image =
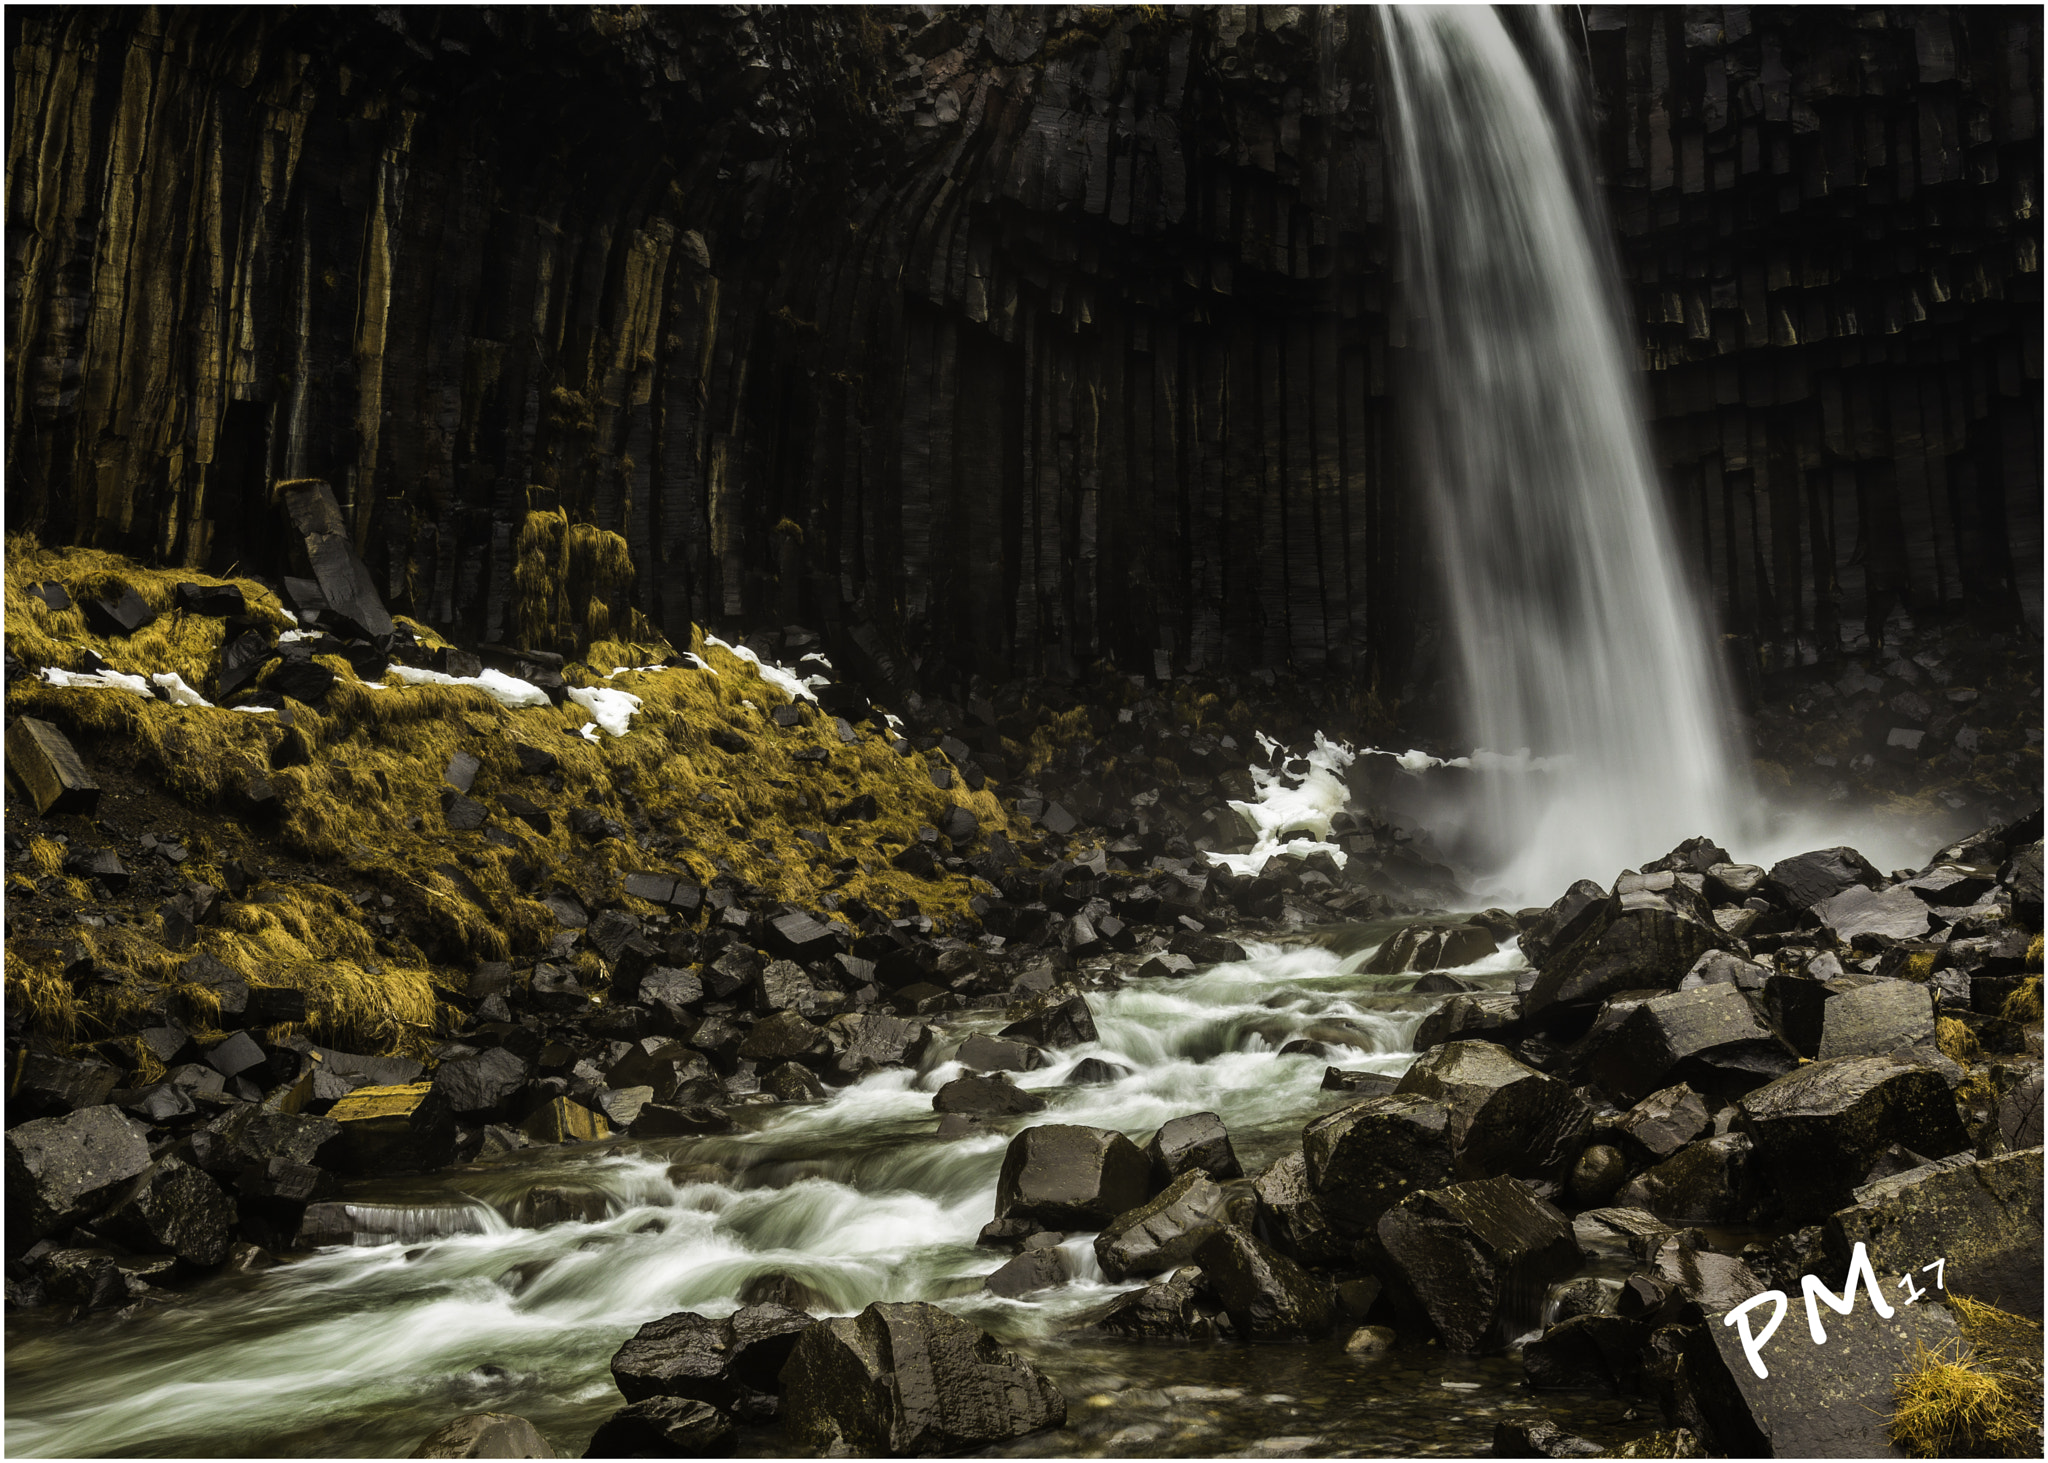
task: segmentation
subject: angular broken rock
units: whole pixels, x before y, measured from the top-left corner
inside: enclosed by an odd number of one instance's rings
[[[1355,1102],[1312,1121],[1302,1132],[1307,1181],[1330,1225],[1349,1233],[1370,1232],[1384,1213],[1413,1193],[1447,1184],[1457,1176],[1448,1112],[1445,1103],[1416,1093],[1398,1094]]]
[[[966,1075],[945,1084],[933,1098],[933,1107],[936,1112],[1002,1116],[1043,1111],[1047,1105],[1045,1099],[1032,1092],[1020,1089],[1000,1075]]]
[[[1833,995],[1822,1009],[1822,1031],[1818,1052],[1820,1059],[1891,1052],[1903,1048],[1935,1042],[1934,992],[1926,984],[1887,978]]]
[[[1047,1049],[1078,1045],[1096,1040],[1098,1036],[1091,1009],[1083,995],[1072,986],[1059,986],[1044,994],[1015,1004],[1005,1013],[1010,1023],[997,1034],[1001,1037],[1021,1039]]]
[[[1587,1071],[1591,1079],[1620,1102],[1635,1102],[1661,1087],[1677,1082],[1732,1097],[1791,1071],[1799,1062],[1789,1047],[1760,1019],[1749,996],[1734,984],[1716,982],[1640,1001],[1603,1040]]]
[[[1349,1256],[1354,1241],[1333,1228],[1309,1182],[1306,1161],[1301,1150],[1282,1157],[1252,1182],[1256,1205],[1256,1227],[1259,1235],[1305,1265],[1329,1266]]]
[[[1456,1173],[1470,1179],[1504,1174],[1561,1181],[1589,1139],[1592,1125],[1591,1111],[1569,1086],[1520,1062],[1504,1048],[1484,1041],[1455,1041],[1422,1054],[1403,1077],[1396,1095],[1414,1095],[1444,1103],[1448,1113],[1448,1131]]]
[[[173,1157],[168,1157],[134,1180],[115,1201],[98,1226],[101,1232],[142,1253],[169,1253],[193,1265],[211,1267],[225,1261],[235,1237],[236,1203],[208,1174]]]
[[[1050,1124],[1025,1129],[1010,1141],[999,1178],[994,1217],[1032,1220],[1052,1230],[1099,1230],[1122,1213],[1142,1205],[1150,1195],[1150,1166],[1143,1153],[1123,1135],[1107,1130],[1074,1125]]]
[[[675,1313],[644,1325],[615,1353],[610,1370],[621,1393],[632,1403],[658,1397],[694,1399],[722,1409],[743,1422],[766,1422],[782,1410],[780,1375],[802,1333],[817,1323],[808,1313],[773,1303],[746,1307],[724,1319],[713,1320],[691,1312]]]
[[[1928,904],[1912,890],[1898,887],[1875,892],[1860,885],[1851,885],[1839,893],[1812,906],[1811,913],[1838,944],[1868,951],[1882,950],[1900,941],[1925,937],[1933,923]]]
[[[1877,1158],[1893,1143],[1933,1159],[1967,1148],[1969,1140],[1942,1075],[1930,1068],[1890,1056],[1856,1056],[1813,1062],[1742,1097],[1738,1124],[1753,1140],[1765,1190],[1781,1202],[1781,1218],[1789,1222],[1816,1222],[1846,1204]]]
[[[374,588],[373,578],[354,548],[344,517],[328,483],[315,479],[300,479],[277,484],[276,493],[302,542],[304,555],[326,604],[322,623],[329,617],[339,618],[367,639],[390,635],[395,627]]]
[[[1882,883],[1882,876],[1853,848],[1841,846],[1797,855],[1772,865],[1764,881],[1764,886],[1778,902],[1796,911],[1806,910],[1856,885],[1873,888]]]
[[[1713,920],[1711,909],[1701,895],[1669,873],[1646,876],[1641,885],[1616,894],[1572,924],[1579,934],[1547,954],[1524,998],[1524,1015],[1533,1018],[1554,1008],[1590,1005],[1627,989],[1674,989],[1704,951],[1725,947],[1729,939]]]
[[[1378,1242],[1429,1316],[1447,1347],[1463,1353],[1505,1344],[1534,1321],[1547,1283],[1574,1273],[1581,1259],[1569,1219],[1513,1179],[1501,1176],[1411,1194],[1379,1218]]]
[[[1421,1052],[1455,1039],[1509,1040],[1520,1032],[1521,1022],[1519,998],[1511,993],[1473,993],[1453,995],[1424,1018],[1413,1040],[1414,1050]]]
[[[1180,1340],[1213,1339],[1219,1332],[1212,1305],[1204,1308],[1203,1272],[1196,1266],[1184,1266],[1165,1279],[1118,1297],[1090,1323],[1090,1329],[1135,1339]]]
[[[1096,1237],[1093,1248],[1105,1274],[1114,1282],[1132,1276],[1160,1274],[1189,1262],[1204,1230],[1223,1221],[1225,1193],[1205,1172],[1194,1168],[1180,1175],[1161,1193],[1140,1206],[1114,1217]]]
[[[1865,1244],[1874,1270],[1881,1278],[1913,1273],[1917,1288],[1933,1289],[1933,1277],[1919,1272],[1933,1258],[1945,1259],[1944,1283],[1978,1301],[2038,1319],[2042,1313],[2043,1247],[2043,1155],[2039,1146],[1986,1159],[1962,1153],[1856,1188],[1853,1203],[1830,1216],[1825,1227],[1829,1254],[1845,1267],[1857,1243]]]
[[[1067,1258],[1056,1246],[1028,1248],[987,1277],[983,1287],[995,1295],[1012,1298],[1066,1283],[1072,1277]]]
[[[1441,926],[1416,924],[1404,927],[1385,941],[1363,968],[1367,974],[1390,974],[1407,971],[1424,972],[1464,966],[1493,955],[1497,946],[1494,937],[1485,929],[1471,925]]]
[[[1198,1170],[1219,1181],[1241,1178],[1243,1172],[1220,1116],[1212,1112],[1201,1112],[1168,1120],[1143,1148],[1153,1168],[1153,1183],[1162,1187],[1189,1170]]]
[[[976,1035],[963,1042],[954,1059],[970,1070],[984,1072],[1006,1071],[1021,1072],[1035,1070],[1045,1064],[1043,1053],[1036,1047],[1026,1042]]]
[[[922,1456],[970,1451],[1065,1423],[1066,1403],[1058,1388],[1027,1362],[1006,1350],[985,1332],[927,1303],[873,1303],[858,1316],[822,1321],[803,1333],[783,1372],[785,1426],[793,1442],[820,1455]]]
[[[11,1128],[5,1133],[7,1206],[10,1218],[36,1239],[63,1231],[92,1214],[116,1189],[144,1172],[150,1165],[149,1149],[140,1129],[113,1105],[84,1108],[65,1116],[35,1120]]]
[[[698,1400],[657,1396],[619,1409],[595,1430],[587,1446],[585,1457],[728,1457],[734,1432],[732,1420],[718,1409]]]
[[[1202,1230],[1193,1256],[1208,1286],[1218,1299],[1237,1333],[1247,1341],[1286,1341],[1314,1339],[1327,1334],[1334,1320],[1330,1286],[1237,1226],[1223,1225]]]
[[[1698,1137],[1708,1128],[1710,1121],[1706,1105],[1698,1093],[1681,1083],[1650,1094],[1625,1113],[1615,1127],[1655,1162],[1667,1158]]]
[[[17,717],[5,732],[6,767],[28,793],[39,815],[94,813],[101,792],[67,737],[55,726],[38,718]]]
[[[1681,1222],[1731,1224],[1747,1221],[1756,1203],[1752,1142],[1743,1133],[1731,1133],[1691,1143],[1629,1181],[1614,1198],[1618,1205],[1644,1209],[1662,1219]]]

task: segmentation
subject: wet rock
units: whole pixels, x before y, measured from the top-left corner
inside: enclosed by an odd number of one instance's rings
[[[1042,1111],[1047,1105],[1044,1099],[1033,1093],[1016,1087],[1001,1074],[985,1076],[964,1076],[944,1085],[933,1098],[933,1107],[936,1112],[1004,1116]]]
[[[466,1056],[442,1061],[435,1071],[431,1088],[458,1118],[471,1123],[510,1116],[510,1106],[532,1074],[532,1065],[505,1047],[494,1047]]]
[[[1089,1005],[1081,993],[1070,986],[1059,986],[1041,995],[1012,1005],[1005,1013],[1009,1023],[998,1033],[999,1037],[1020,1039],[1048,1049],[1079,1045],[1097,1040],[1098,1034]]]
[[[1504,1174],[1561,1181],[1591,1136],[1591,1111],[1569,1086],[1522,1063],[1503,1048],[1484,1041],[1456,1041],[1419,1056],[1402,1079],[1396,1093],[1441,1101],[1448,1109],[1448,1131],[1455,1170],[1461,1177],[1486,1177]]]
[[[520,1132],[533,1141],[547,1143],[589,1142],[610,1137],[610,1129],[604,1118],[589,1108],[566,1097],[555,1097],[530,1114],[520,1126]]]
[[[1561,1321],[1522,1349],[1527,1384],[1536,1389],[1633,1393],[1638,1390],[1640,1373],[1639,1351],[1649,1329],[1643,1322],[1608,1314],[1581,1314]]]
[[[277,497],[303,545],[303,551],[325,606],[320,615],[323,626],[335,621],[364,639],[390,635],[395,627],[376,593],[370,572],[358,555],[330,485],[314,478],[278,484]]]
[[[1681,1083],[1653,1093],[1641,1100],[1615,1123],[1617,1130],[1643,1154],[1655,1162],[1667,1158],[1705,1132],[1710,1122],[1705,1102],[1692,1088]]]
[[[1515,1418],[1496,1422],[1489,1456],[1497,1458],[1542,1458],[1553,1459],[1595,1457],[1604,1455],[1601,1445],[1564,1431],[1548,1419]]]
[[[1196,963],[1186,956],[1167,951],[1153,956],[1137,969],[1138,977],[1182,977],[1193,974]]]
[[[1119,1215],[1144,1203],[1150,1192],[1150,1165],[1143,1153],[1124,1136],[1107,1130],[1074,1125],[1052,1124],[1027,1128],[1010,1141],[1000,1175],[996,1200],[996,1217],[1034,1220],[1047,1229],[1099,1230]]]
[[[1235,941],[1211,934],[1184,930],[1174,937],[1169,947],[1169,953],[1186,957],[1199,967],[1241,962],[1247,958],[1244,948]]]
[[[142,1174],[150,1165],[149,1149],[138,1127],[113,1106],[85,1108],[65,1116],[33,1120],[5,1132],[7,1205],[10,1220],[37,1238],[61,1232],[93,1213],[120,1186]]]
[[[1427,972],[1467,965],[1495,954],[1496,942],[1491,932],[1469,924],[1447,926],[1417,924],[1406,926],[1387,939],[1362,968],[1367,974],[1391,974],[1406,971]]]
[[[1817,1220],[1843,1206],[1880,1154],[1894,1142],[1933,1158],[1964,1149],[1969,1143],[1944,1079],[1932,1069],[1890,1056],[1836,1058],[1812,1063],[1741,1098],[1738,1124],[1753,1139],[1765,1192],[1780,1199],[1783,1219],[1794,1222]]]
[[[737,1049],[740,1058],[762,1062],[778,1062],[790,1060],[822,1059],[831,1053],[832,1044],[824,1030],[794,1010],[783,1010],[769,1016],[756,1023]]]
[[[981,1072],[1023,1072],[1037,1069],[1045,1064],[1044,1054],[1036,1047],[1026,1042],[976,1035],[963,1042],[955,1057],[964,1067]]]
[[[554,1458],[559,1456],[527,1419],[515,1415],[480,1413],[457,1418],[425,1439],[410,1457],[415,1458]]]
[[[1619,881],[1616,894],[1571,922],[1575,937],[1550,949],[1523,999],[1523,1014],[1529,1019],[1562,1008],[1586,1006],[1631,988],[1674,989],[1703,952],[1725,946],[1727,937],[1714,922],[1704,896],[1668,872]]]
[[[1863,1243],[1880,1278],[1912,1273],[1917,1288],[1933,1290],[1935,1277],[1920,1268],[1937,1257],[1947,1260],[1947,1277],[1972,1299],[2039,1319],[2042,1310],[2043,1174],[2042,1149],[2036,1147],[1983,1160],[1961,1153],[1857,1188],[1851,1204],[1830,1215],[1825,1227],[1828,1251],[1844,1269],[1856,1244]]]
[[[237,1215],[235,1202],[210,1175],[174,1157],[166,1157],[134,1180],[118,1195],[97,1225],[98,1231],[136,1251],[169,1253],[195,1266],[210,1267],[225,1261],[234,1240]]]
[[[1733,984],[1715,983],[1641,1000],[1603,1036],[1587,1070],[1592,1080],[1622,1103],[1636,1102],[1659,1088],[1681,1082],[1702,1090],[1733,1097],[1793,1070],[1797,1055],[1761,1020],[1748,994]]]
[[[1881,980],[1836,994],[1825,1002],[1818,1054],[1821,1059],[1876,1054],[1935,1042],[1934,994],[1927,985],[1905,980]]]
[[[2019,1082],[2000,1099],[1996,1114],[2000,1136],[2009,1150],[2042,1146],[2043,1137],[2043,1077],[2041,1069],[2037,1068]]]
[[[1089,1329],[1133,1339],[1186,1341],[1214,1339],[1220,1331],[1213,1302],[1205,1305],[1204,1274],[1197,1266],[1183,1266],[1168,1277],[1119,1297],[1087,1323]]]
[[[154,622],[156,614],[132,586],[117,583],[114,587],[119,591],[102,598],[88,598],[78,602],[91,633],[105,637],[126,637]]]
[[[816,1102],[825,1100],[828,1094],[824,1085],[814,1073],[793,1062],[785,1062],[774,1068],[761,1080],[761,1090],[772,1094],[785,1103]]]
[[[1174,1179],[1163,1192],[1142,1205],[1118,1215],[1105,1226],[1094,1241],[1094,1251],[1104,1272],[1113,1282],[1135,1275],[1161,1274],[1191,1260],[1204,1230],[1224,1220],[1225,1192],[1203,1170],[1191,1168]]]
[[[1882,875],[1853,848],[1842,846],[1801,854],[1774,864],[1765,878],[1765,887],[1776,901],[1795,911],[1804,911],[1855,886],[1874,889],[1883,883]]]
[[[1408,1195],[1452,1182],[1457,1176],[1449,1112],[1445,1103],[1413,1092],[1362,1100],[1312,1121],[1303,1131],[1303,1153],[1309,1185],[1331,1225],[1349,1233],[1370,1232],[1382,1215]]]
[[[1249,1341],[1284,1341],[1314,1339],[1327,1334],[1333,1323],[1333,1302],[1327,1285],[1248,1232],[1231,1224],[1203,1230],[1193,1258],[1238,1335]]]
[[[1578,1269],[1579,1251],[1568,1219],[1515,1180],[1503,1177],[1479,1180],[1411,1194],[1379,1218],[1378,1243],[1428,1315],[1447,1347],[1463,1353],[1505,1344],[1532,1320],[1545,1285]]]
[[[614,1356],[610,1368],[621,1393],[632,1403],[656,1397],[692,1399],[720,1408],[741,1422],[766,1422],[781,1411],[782,1386],[778,1378],[801,1334],[816,1323],[808,1313],[776,1304],[747,1306],[726,1319],[713,1320],[691,1312],[679,1312],[643,1325]]]
[[[1475,993],[1454,995],[1424,1018],[1413,1041],[1414,1050],[1421,1052],[1453,1040],[1479,1038],[1501,1042],[1513,1040],[1521,1033],[1520,999],[1511,993]]]
[[[1841,892],[1814,905],[1811,912],[1829,936],[1840,945],[1867,951],[1883,950],[1899,942],[1920,939],[1928,933],[1933,923],[1928,905],[1913,891],[1902,887],[1875,891],[1853,884]]]
[[[34,1050],[24,1052],[19,1059],[10,1104],[10,1116],[17,1118],[58,1116],[86,1108],[106,1105],[121,1081],[121,1073],[105,1062],[76,1060]]]
[[[1628,1161],[1617,1148],[1596,1142],[1584,1149],[1572,1169],[1566,1185],[1569,1197],[1576,1208],[1596,1207],[1608,1203],[1627,1177]]]
[[[729,1457],[734,1430],[732,1421],[725,1413],[703,1402],[683,1398],[659,1397],[628,1405],[612,1414],[593,1434],[586,1449],[585,1457]]]
[[[1189,1170],[1198,1170],[1219,1181],[1242,1177],[1242,1170],[1220,1116],[1212,1112],[1201,1112],[1168,1120],[1148,1141],[1143,1150],[1152,1166],[1154,1184],[1162,1187]]]
[[[736,1126],[729,1113],[717,1105],[700,1104],[683,1107],[648,1102],[640,1108],[633,1119],[629,1132],[634,1139],[705,1135],[732,1131]]]
[[[858,1013],[834,1017],[826,1027],[830,1056],[822,1071],[829,1082],[848,1083],[871,1071],[888,1067],[920,1064],[929,1051],[933,1038],[931,1030],[924,1022],[878,1013]]]
[[[1334,1229],[1310,1183],[1304,1154],[1298,1149],[1273,1163],[1252,1185],[1256,1205],[1254,1225],[1257,1235],[1306,1265],[1325,1266],[1336,1263],[1350,1255],[1353,1240]]]
[[[1362,1098],[1391,1095],[1399,1087],[1399,1078],[1388,1074],[1342,1069],[1333,1066],[1326,1068],[1320,1085],[1321,1090],[1348,1092]]]
[[[39,815],[77,814],[89,816],[96,810],[101,791],[68,738],[54,725],[33,717],[18,717],[5,729],[6,770],[21,783]]]
[[[1097,1058],[1084,1058],[1070,1070],[1065,1079],[1066,1084],[1072,1086],[1103,1086],[1110,1085],[1130,1075],[1133,1069]]]
[[[822,1321],[803,1334],[783,1373],[788,1398],[784,1423],[793,1442],[815,1454],[917,1456],[970,1451],[1065,1423],[1066,1407],[1058,1388],[1027,1362],[999,1346],[987,1333],[926,1303],[876,1303],[855,1317]]]
[[[1728,1224],[1746,1222],[1755,1208],[1756,1194],[1752,1143],[1745,1134],[1732,1133],[1691,1143],[1622,1186],[1615,1201],[1623,1206],[1640,1208],[1668,1221]]]
[[[987,1277],[983,1287],[990,1293],[1007,1298],[1017,1298],[1030,1293],[1063,1284],[1072,1278],[1070,1266],[1064,1254],[1055,1247],[1028,1247]]]

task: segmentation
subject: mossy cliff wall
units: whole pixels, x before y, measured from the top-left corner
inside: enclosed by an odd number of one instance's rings
[[[8,512],[44,535],[211,567],[275,572],[268,482],[312,473],[332,479],[392,607],[469,638],[510,636],[516,532],[533,506],[623,533],[640,571],[633,594],[679,644],[689,622],[815,623],[871,677],[944,684],[960,672],[1056,671],[1108,656],[1124,671],[1282,665],[1400,687],[1429,668],[1429,561],[1400,452],[1402,338],[1372,12],[1338,7],[10,10]],[[2013,617],[2039,543],[2039,11],[1640,8],[1584,12],[1600,146],[1679,515],[1731,629],[1766,646],[1907,597]]]

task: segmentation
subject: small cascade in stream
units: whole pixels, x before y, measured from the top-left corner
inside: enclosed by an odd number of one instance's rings
[[[1499,893],[1546,901],[1579,876],[1603,880],[1698,833],[1736,839],[1752,802],[1725,735],[1724,696],[1705,609],[1687,589],[1649,453],[1633,356],[1612,297],[1617,270],[1589,211],[1573,69],[1556,19],[1547,11],[1523,12],[1524,45],[1493,6],[1382,9],[1389,99],[1403,167],[1409,341],[1423,356],[1410,414],[1446,571],[1450,625],[1459,655],[1474,747],[1553,760],[1545,772],[1473,777],[1463,860],[1494,871]]]

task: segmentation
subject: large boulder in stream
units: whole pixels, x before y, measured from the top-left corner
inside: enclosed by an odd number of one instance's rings
[[[1193,1258],[1238,1335],[1246,1341],[1290,1341],[1314,1339],[1327,1334],[1333,1322],[1333,1301],[1329,1285],[1237,1226],[1223,1225],[1204,1230]]]
[[[873,1303],[856,1317],[833,1318],[816,1324],[801,1334],[780,1378],[787,1398],[783,1421],[793,1444],[820,1456],[928,1456],[968,1452],[1065,1423],[1066,1403],[1058,1388],[1026,1361],[1000,1346],[988,1333],[928,1303]]]
[[[1377,1229],[1378,1244],[1436,1328],[1447,1348],[1469,1353],[1504,1344],[1537,1319],[1546,1286],[1575,1272],[1581,1257],[1569,1219],[1515,1180],[1501,1176],[1411,1194],[1381,1217]]]
[[[527,1419],[508,1414],[476,1413],[459,1417],[426,1438],[410,1457],[426,1459],[447,1458],[554,1458],[558,1455]]]
[[[713,1320],[691,1312],[675,1313],[644,1325],[613,1357],[610,1370],[621,1393],[632,1403],[658,1397],[693,1399],[712,1405],[742,1421],[763,1422],[773,1418],[781,1407],[778,1376],[791,1354],[797,1337],[816,1322],[808,1313],[771,1303],[746,1307],[725,1319]]]
[[[1459,1178],[1482,1178],[1504,1174],[1557,1181],[1563,1178],[1591,1138],[1592,1112],[1569,1086],[1522,1063],[1502,1047],[1483,1041],[1454,1041],[1419,1056],[1401,1080],[1395,1095],[1413,1095],[1441,1102],[1446,1108],[1453,1163]]]
[[[1143,1148],[1152,1166],[1154,1184],[1163,1187],[1186,1172],[1198,1169],[1219,1182],[1242,1177],[1242,1170],[1220,1115],[1205,1111],[1172,1119],[1162,1125]]]
[[[9,1218],[35,1239],[58,1233],[92,1214],[117,1189],[150,1167],[150,1152],[141,1129],[114,1106],[83,1108],[65,1116],[33,1120],[6,1131],[6,1189]]]
[[[235,1202],[210,1175],[174,1157],[167,1157],[134,1180],[119,1195],[96,1226],[99,1232],[138,1252],[172,1254],[192,1265],[211,1267],[225,1260],[233,1243],[238,1216]]]
[[[1333,1227],[1311,1185],[1304,1153],[1298,1149],[1278,1160],[1252,1183],[1256,1203],[1255,1226],[1258,1235],[1305,1265],[1332,1266],[1349,1255],[1354,1241]]]
[[[1011,1140],[999,1177],[995,1214],[996,1219],[1025,1219],[1054,1230],[1099,1230],[1121,1214],[1142,1205],[1150,1195],[1151,1168],[1144,1154],[1119,1132],[1076,1125],[1048,1124],[1025,1129]]]
[[[1496,953],[1496,940],[1486,929],[1470,924],[1449,925],[1419,924],[1405,926],[1384,942],[1363,967],[1364,974],[1435,971],[1468,965]]]
[[[671,1397],[659,1397],[632,1404],[617,1411],[593,1432],[584,1457],[728,1457],[734,1432],[733,1421],[721,1411],[701,1401]]]
[[[1190,1264],[1140,1290],[1129,1291],[1095,1312],[1086,1324],[1089,1329],[1131,1339],[1156,1340],[1213,1340],[1227,1329],[1219,1319],[1220,1311],[1206,1287],[1204,1271]]]
[[[1629,989],[1675,989],[1703,952],[1729,944],[1702,892],[1676,874],[1664,872],[1623,877],[1605,902],[1586,905],[1559,930],[1564,939],[1549,947],[1523,1000],[1524,1015],[1532,1020],[1559,1008],[1585,1008]]]
[[[1096,1237],[1093,1248],[1105,1274],[1114,1282],[1128,1277],[1163,1273],[1189,1261],[1205,1229],[1224,1221],[1225,1192],[1206,1173],[1196,1168],[1183,1174],[1149,1202],[1115,1217]]]
[[[1005,1013],[1009,1023],[997,1033],[999,1037],[1024,1040],[1048,1050],[1094,1042],[1098,1035],[1091,1009],[1082,993],[1076,987],[1064,985],[1012,1005]]]
[[[1754,1143],[1765,1191],[1780,1202],[1780,1218],[1788,1222],[1815,1222],[1852,1201],[1852,1192],[1893,1143],[1929,1159],[1964,1150],[1970,1144],[1945,1080],[1935,1069],[1893,1056],[1858,1056],[1813,1062],[1742,1097],[1738,1122]]]
[[[1449,1114],[1445,1103],[1413,1092],[1366,1099],[1317,1118],[1303,1129],[1303,1154],[1307,1182],[1330,1226],[1350,1234],[1370,1232],[1383,1214],[1409,1194],[1449,1183],[1457,1176]]]

